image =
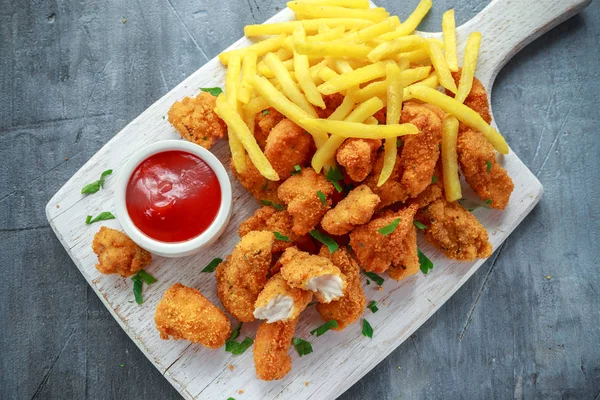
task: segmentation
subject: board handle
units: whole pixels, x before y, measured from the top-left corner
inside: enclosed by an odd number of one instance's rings
[[[473,18],[456,30],[460,40],[464,43],[471,32],[478,31],[482,33],[482,42],[480,58],[482,64],[478,65],[478,71],[486,71],[486,76],[479,77],[487,88],[491,88],[498,72],[513,56],[528,44],[548,31],[578,13],[584,8],[591,3],[591,0],[493,0],[489,5]]]

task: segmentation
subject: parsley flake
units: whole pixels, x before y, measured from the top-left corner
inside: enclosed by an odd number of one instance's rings
[[[403,146],[403,142],[402,139],[398,138],[396,142],[396,147],[399,148]]]
[[[110,212],[103,212],[94,218],[93,219],[91,215],[87,215],[85,223],[87,224],[91,224],[96,222],[115,219],[115,216]]]
[[[415,220],[414,222],[413,220],[414,225],[419,229],[424,230],[422,229],[427,229],[428,227],[428,226],[420,222]]]
[[[266,109],[262,111],[261,114],[263,116],[265,116],[269,114],[270,112],[270,110],[268,109]]]
[[[234,341],[239,336],[241,328],[243,324],[241,321],[238,325],[232,332],[227,340],[228,341]]]
[[[343,180],[343,176],[339,168],[330,167],[327,173],[326,174],[326,179],[332,183],[336,190],[340,193],[341,193],[343,189],[339,182]]]
[[[298,164],[294,166],[294,170],[290,173],[293,175],[299,174],[301,172],[301,168]]]
[[[133,284],[133,291],[136,303],[140,306],[143,302],[143,298],[142,294],[143,288],[143,282],[149,285],[157,281],[152,275],[143,270],[141,270],[131,277]]]
[[[286,242],[292,242],[292,240],[287,236],[280,234],[282,233],[277,232],[273,232],[275,236],[275,239],[278,240]]]
[[[202,272],[206,272],[210,273],[215,271],[217,267],[223,260],[220,258],[214,258],[205,268],[200,271]]]
[[[150,285],[158,281],[157,280],[157,279],[150,274],[148,273],[144,270],[140,270],[137,274],[143,281],[145,283],[148,285]]]
[[[492,172],[491,171],[492,165],[490,161],[488,160],[486,160],[486,168],[488,173]]]
[[[431,180],[431,184],[435,184],[437,182],[438,178],[437,176],[433,175]]]
[[[422,253],[420,249],[418,249],[418,257],[421,271],[425,274],[427,274],[433,267],[434,266],[431,260],[423,253]]]
[[[492,200],[488,198],[489,199],[487,199],[483,202],[487,205],[491,205],[492,204]]]
[[[386,236],[394,232],[400,222],[400,218],[396,218],[393,222],[377,230],[377,232],[383,235],[384,236]]]
[[[364,336],[371,338],[373,337],[373,329],[369,323],[366,319],[363,319],[362,330],[363,337]]]
[[[332,254],[339,248],[339,247],[336,241],[330,237],[321,232],[317,230],[313,230],[309,232],[309,233],[312,237],[320,242],[325,245],[326,245],[331,255]]]
[[[271,206],[275,208],[276,210],[280,211],[285,209],[285,207],[279,204],[273,202],[269,200],[260,200],[260,203],[263,205],[267,206]]]
[[[300,357],[312,353],[313,351],[311,343],[305,340],[298,338],[294,337],[292,340],[292,344],[293,344]]]
[[[379,310],[377,306],[377,302],[376,301],[372,301],[366,306],[374,313],[375,313]]]
[[[322,335],[332,328],[337,328],[338,326],[338,322],[334,320],[330,320],[325,323],[311,331],[310,332],[311,335],[316,335],[317,337]]]
[[[82,188],[81,193],[84,194],[90,194],[98,192],[100,189],[104,187],[105,180],[106,176],[111,175],[113,171],[114,170],[110,169],[103,172],[102,173],[99,180],[96,181],[86,185]]]
[[[217,87],[212,87],[208,88],[200,88],[201,91],[206,92],[216,97],[216,96],[220,95],[223,91],[221,88]]]
[[[317,195],[319,198],[319,199],[324,207],[327,205],[326,196],[321,190],[317,191]]]
[[[365,275],[381,287],[384,282],[384,278],[373,272],[365,272]]]
[[[317,303],[316,301],[312,301],[308,303],[307,306],[308,307],[312,306],[313,305],[317,304]]]
[[[237,355],[242,354],[253,344],[253,339],[249,337],[247,337],[240,343],[239,343],[233,340],[230,340],[226,341],[225,351],[227,352],[231,352],[233,355]]]

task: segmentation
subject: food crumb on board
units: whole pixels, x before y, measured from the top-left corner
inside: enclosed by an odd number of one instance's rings
[[[398,368],[396,369],[401,370],[401,367],[399,366],[396,367]]]
[[[239,391],[238,389],[238,394],[242,394],[245,392],[243,391],[245,390],[241,389]]]
[[[234,365],[232,364],[229,365],[229,370],[233,371],[234,369]]]
[[[123,18],[122,22],[124,25],[127,21],[127,19],[125,18]]]
[[[69,157],[65,157],[65,161],[68,161],[69,159]]]
[[[550,280],[551,278],[550,274],[549,276],[548,274],[546,277],[547,280]]]
[[[60,208],[60,205],[58,204],[56,204],[56,208]]]
[[[383,289],[384,288],[380,286],[378,287],[377,288],[378,291],[382,291]]]
[[[305,386],[309,386],[309,381],[306,381],[305,384]]]

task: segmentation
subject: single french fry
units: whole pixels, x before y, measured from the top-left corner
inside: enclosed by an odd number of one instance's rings
[[[368,117],[363,123],[369,125],[378,125],[379,123],[379,122],[375,117],[371,116],[372,117]]]
[[[396,29],[396,33],[402,36],[408,35],[415,31],[415,30],[423,19],[428,13],[432,6],[432,0],[421,0],[411,15]]]
[[[315,42],[313,43],[309,43],[299,44],[295,46],[296,51],[300,54],[317,57],[324,57],[328,56],[335,57],[350,57],[366,59],[368,54],[372,51],[371,47],[363,45],[341,43],[325,42],[319,43]]]
[[[329,57],[326,57],[325,59],[330,67],[333,67],[338,73],[342,74],[350,72],[354,70],[348,62],[348,61],[341,59]]]
[[[283,46],[285,41],[286,35],[279,35],[279,36],[272,38],[267,39],[256,43],[250,46],[245,48],[228,51],[220,53],[218,56],[223,65],[228,65],[230,58],[234,55],[241,57],[245,56],[249,51],[256,51],[258,58],[270,52],[276,51]]]
[[[319,78],[326,82],[334,78],[339,76],[339,74],[327,66],[324,66],[319,69],[318,74]]]
[[[259,73],[265,77],[270,79],[275,78],[275,74],[271,71],[262,59],[257,65],[257,69],[258,73]],[[294,69],[293,59],[291,59],[283,61],[283,65],[285,66],[288,71],[293,71]]]
[[[345,121],[334,121],[319,119],[312,119],[306,118],[300,122],[313,129],[319,129],[341,137],[347,138],[351,137],[365,139],[380,139],[391,138],[418,133],[418,129],[414,125],[410,124],[384,125],[366,125],[362,123],[349,122]]]
[[[369,0],[299,0],[298,3],[310,5],[315,6],[337,6],[349,8],[362,9],[366,9],[370,8]]]
[[[335,40],[343,37],[345,32],[344,26],[339,26],[334,28],[324,32],[311,36],[307,36],[306,39],[307,42],[326,42]],[[302,26],[301,24],[297,26]],[[327,27],[326,25],[323,26]]]
[[[421,85],[412,85],[408,91],[409,95],[420,100],[437,106],[447,113],[454,115],[460,121],[472,128],[483,133],[486,138],[494,147],[497,151],[503,154],[508,154],[509,150],[507,143],[500,133],[484,121],[482,117],[475,111],[454,99],[434,89]]]
[[[354,107],[355,103],[351,95],[347,94],[341,104],[336,109],[327,119],[332,120],[344,120],[350,113]]]
[[[302,121],[312,119],[308,113],[290,100],[282,93],[277,90],[266,78],[255,76],[251,79],[254,91],[258,93],[268,102],[270,106],[274,108],[289,119],[309,132],[313,138],[318,149],[327,139],[327,133],[320,129],[303,123]]]
[[[403,100],[405,101],[409,100],[413,98],[410,89],[415,86],[420,85],[428,87],[434,89],[439,86],[439,82],[437,74],[434,72],[428,77],[420,81],[414,83],[404,88],[403,93]]]
[[[234,107],[224,97],[220,96],[217,99],[217,104],[215,111],[219,116],[227,125],[229,129],[229,134],[237,138],[247,152],[250,159],[259,172],[266,178],[273,181],[278,181],[279,177],[258,145],[254,137]]]
[[[374,22],[365,19],[349,18],[325,18],[321,19],[314,19],[267,24],[248,25],[244,27],[244,33],[246,37],[275,35],[286,34],[291,34],[297,25],[302,25],[307,33],[314,33],[318,32],[320,24],[324,24],[331,28],[342,26],[346,29],[356,26],[362,28],[372,25]]]
[[[448,116],[443,120],[442,131],[442,140],[441,151],[444,189],[446,200],[450,202],[456,201],[462,197],[461,187],[459,177],[457,155],[457,138],[459,126],[458,120],[452,116]]]
[[[256,114],[251,112],[247,109],[243,108],[241,113],[243,117],[244,122],[253,136],[254,136],[255,132],[255,127],[256,123],[255,122],[256,118]]]
[[[237,112],[239,108],[238,99],[238,90],[241,66],[241,60],[239,54],[233,54],[230,60],[230,64],[227,69],[225,80],[225,97],[219,95],[217,100],[220,98],[228,103],[232,109]],[[242,144],[229,126],[228,127],[228,141],[234,165],[234,166],[239,173],[244,173],[247,168],[245,151]]]
[[[286,96],[311,116],[317,117],[317,113],[293,80],[289,72],[278,58],[274,54],[270,53],[264,57],[265,63],[274,74],[281,85],[283,91]]]
[[[430,42],[429,41],[428,48],[431,60],[439,79],[441,85],[453,93],[457,93],[457,88],[454,80],[452,76],[441,49],[436,43]]]
[[[304,4],[297,1],[291,1],[287,3],[287,7],[294,11],[297,19],[339,18],[352,18],[369,20],[375,22],[379,22],[388,18],[390,14],[383,8],[356,9],[334,6],[321,6],[315,7],[309,4]]]
[[[319,107],[325,110],[326,106],[321,95],[318,91],[314,82],[310,77],[308,56],[302,55],[294,51],[294,71],[296,78],[308,101],[314,105]],[[306,35],[303,27],[300,24],[293,33],[293,36],[295,43],[305,43]]]
[[[310,67],[309,68],[309,73],[311,78],[315,83],[317,86],[317,82],[322,80],[319,76],[320,69],[325,66],[327,66],[327,62],[326,60],[322,60],[322,61]]]
[[[336,93],[375,79],[385,76],[385,63],[376,63],[340,75],[329,80],[318,86],[319,92],[323,94],[328,95]]]
[[[381,43],[370,52],[367,56],[373,63],[395,55],[398,53],[409,51],[426,45],[427,43],[426,39],[415,35],[411,36],[408,36]]]
[[[454,72],[458,71],[458,65],[456,43],[456,28],[454,10],[452,9],[447,11],[443,14],[442,23],[442,29],[444,41],[443,40],[444,48],[444,54],[450,71]]]
[[[240,102],[245,104],[249,101],[252,88],[248,81],[249,77],[256,75],[257,61],[257,53],[251,49],[244,57],[242,63],[242,75],[241,82],[237,97]]]
[[[397,61],[400,59],[407,59],[411,63],[418,63],[423,61],[429,59],[429,51],[425,48],[420,48],[407,52],[401,53],[394,57]]]
[[[386,65],[387,97],[386,124],[389,125],[399,124],[401,115],[403,96],[403,89],[401,73],[402,72],[396,64],[391,63]],[[378,187],[382,186],[390,177],[396,161],[397,155],[397,138],[386,138],[384,144],[384,153],[383,166],[377,184]]]
[[[269,108],[270,104],[261,96],[255,96],[250,99],[250,100],[245,106],[244,108],[249,112],[255,114],[257,114],[262,111]]]
[[[481,40],[481,33],[477,32],[472,32],[469,37],[466,44],[463,65],[459,82],[458,88],[455,99],[461,103],[463,103],[471,90],[476,68],[479,51]]]

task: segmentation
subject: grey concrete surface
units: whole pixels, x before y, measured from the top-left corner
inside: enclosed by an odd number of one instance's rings
[[[47,224],[43,209],[49,199],[87,159],[133,118],[242,34],[243,25],[262,21],[284,7],[283,1],[149,0],[0,0],[0,319],[0,399],[175,399],[179,396],[114,321],[77,270]],[[600,8],[596,1],[582,13],[532,43],[506,66],[496,81],[492,102],[497,122],[514,150],[546,186],[543,200],[493,256],[446,305],[380,365],[342,395],[341,399],[521,399],[600,399],[600,269],[598,265],[600,241],[598,171],[600,163]],[[446,7],[456,7],[458,23],[466,20],[484,7],[486,0],[439,0],[421,28],[437,30]],[[418,0],[382,0],[379,4],[404,17]]]

